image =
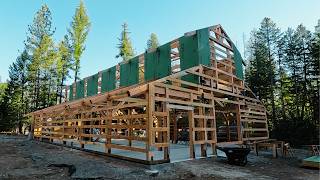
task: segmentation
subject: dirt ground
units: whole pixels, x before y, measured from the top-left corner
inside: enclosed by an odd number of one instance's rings
[[[35,141],[28,141],[26,137],[18,136],[10,136],[0,135],[0,179],[95,179],[320,179],[319,170],[311,169],[307,169],[300,167],[300,158],[306,156],[305,152],[301,150],[296,150],[295,153],[299,158],[283,158],[273,159],[269,153],[258,157],[251,153],[248,157],[248,164],[244,167],[229,165],[224,158],[211,158],[188,161],[159,165],[151,167],[108,157],[96,155],[89,153]]]

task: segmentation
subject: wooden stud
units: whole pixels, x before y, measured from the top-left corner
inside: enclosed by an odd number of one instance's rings
[[[189,128],[189,148],[190,158],[193,159],[195,158],[194,141],[194,130],[193,132],[194,126],[194,117],[193,119],[194,112],[190,110],[188,112]]]

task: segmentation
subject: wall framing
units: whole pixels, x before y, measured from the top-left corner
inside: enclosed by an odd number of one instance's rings
[[[118,150],[144,154],[144,158],[138,158],[115,155],[119,157],[146,163],[170,162],[170,123],[169,110],[174,109],[182,109],[187,111],[189,124],[189,152],[190,158],[195,158],[195,145],[200,145],[201,157],[206,157],[207,147],[212,147],[213,152],[218,142],[217,114],[227,115],[231,113],[235,115],[237,135],[236,139],[229,138],[225,143],[240,143],[246,141],[254,141],[269,138],[265,107],[261,102],[244,83],[242,79],[237,77],[236,64],[234,60],[233,44],[225,33],[221,26],[217,25],[208,28],[209,36],[208,42],[210,46],[210,64],[204,65],[200,63],[187,69],[181,70],[179,62],[179,39],[170,42],[171,52],[170,58],[171,64],[171,75],[151,81],[144,81],[141,77],[139,83],[126,87],[120,87],[114,90],[106,92],[99,90],[97,95],[91,96],[81,99],[66,102],[31,113],[33,120],[32,126],[34,139],[51,142],[61,142],[61,144],[78,143],[77,148],[83,149],[87,146],[94,145],[103,146],[106,155],[112,155]],[[144,54],[138,56],[139,70],[143,71]],[[156,160],[153,149],[160,149],[163,154],[162,158]],[[187,81],[186,76],[195,76],[199,78],[199,82]],[[116,67],[116,80],[120,79],[119,68]],[[99,73],[99,86],[101,86],[101,73]],[[185,35],[193,34],[197,32],[190,32]],[[126,143],[119,144],[120,140]]]

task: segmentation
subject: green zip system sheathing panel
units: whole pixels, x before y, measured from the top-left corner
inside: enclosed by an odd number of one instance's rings
[[[208,28],[203,28],[205,29],[198,30],[197,29],[196,34],[179,38],[179,46],[180,60],[180,64],[181,70],[184,70],[198,65],[201,64],[209,66],[210,64],[210,53],[209,36],[209,32]],[[189,75],[182,77],[182,79],[191,82],[195,83],[199,83],[199,77],[195,75]]]
[[[243,65],[242,67],[243,60],[240,53],[234,44],[233,43],[234,59],[236,70],[236,75],[239,79],[243,80],[244,79],[243,74]]]
[[[156,51],[152,52],[146,53],[144,55],[144,79],[147,81],[154,80],[155,78],[156,61],[157,61],[156,55]]]
[[[199,63],[208,66],[210,66],[210,52],[209,35],[209,29],[207,28],[202,28],[204,29],[197,30],[198,49],[198,53]]]
[[[157,79],[165,77],[171,74],[171,48],[170,44],[172,43],[168,43],[163,45],[159,47],[158,48],[158,55],[157,53],[158,60],[156,66],[157,67],[155,75],[155,79]]]
[[[80,80],[82,81],[78,81],[76,84],[76,95],[75,99],[80,99],[84,97],[84,80]]]
[[[92,96],[97,94],[98,92],[98,84],[99,74],[94,74],[96,75],[93,75],[87,78],[87,96]]]
[[[114,90],[116,87],[116,66],[114,66],[102,72],[101,87],[101,91],[102,93]]]
[[[74,99],[73,94],[73,89],[74,85],[70,85],[69,88],[69,101],[72,101]]]
[[[146,81],[153,80],[165,77],[171,74],[171,63],[170,50],[171,52],[170,42],[159,47],[154,51],[149,53],[145,53],[144,57],[145,61],[145,65],[144,70],[145,74],[144,76]]]
[[[130,59],[128,62],[120,65],[120,86],[123,87],[132,85],[140,83],[139,82],[139,58],[137,57]]]

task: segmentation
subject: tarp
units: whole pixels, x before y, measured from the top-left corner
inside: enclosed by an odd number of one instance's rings
[[[316,168],[320,169],[320,157],[318,154],[317,156],[313,156],[305,159],[304,158],[302,162],[303,166]]]

